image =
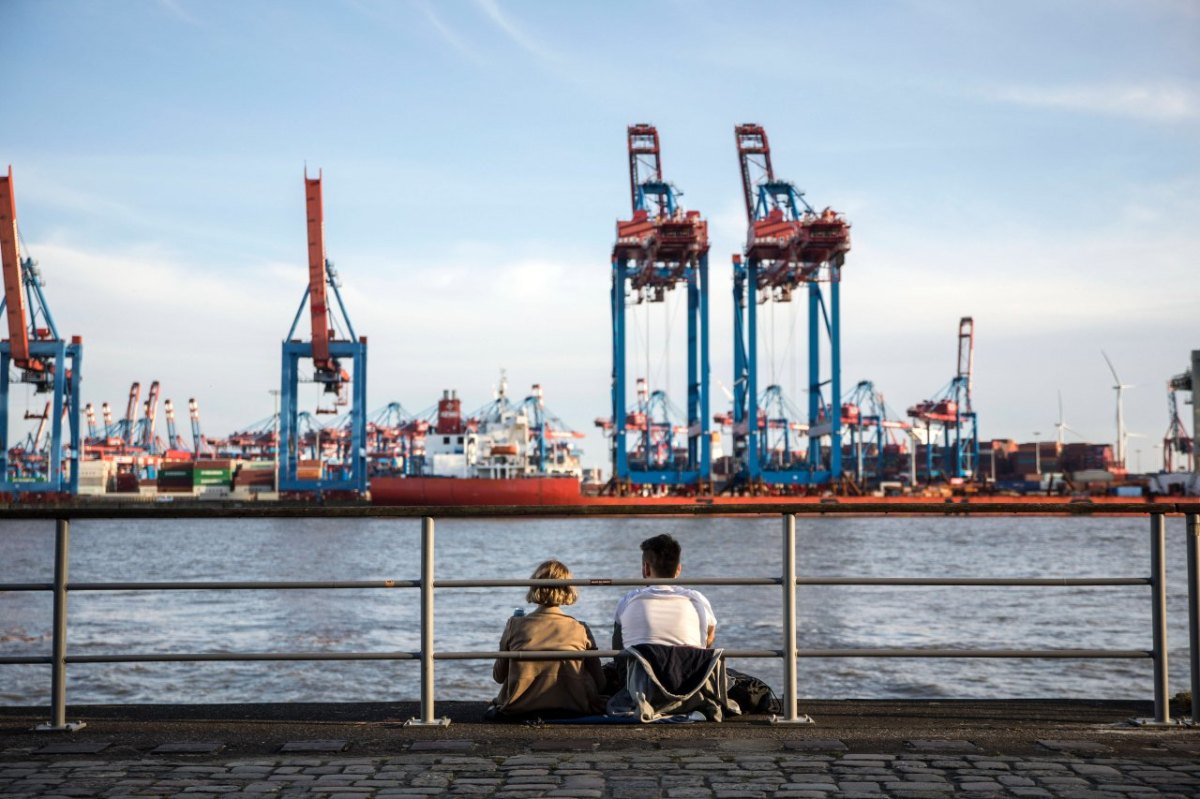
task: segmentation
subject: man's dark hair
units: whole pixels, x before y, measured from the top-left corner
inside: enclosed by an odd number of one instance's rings
[[[661,534],[645,540],[640,544],[644,561],[649,564],[651,570],[656,576],[670,578],[674,578],[680,563],[681,547],[678,541],[668,534]]]

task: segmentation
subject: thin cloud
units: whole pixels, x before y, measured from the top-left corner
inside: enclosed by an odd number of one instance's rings
[[[1167,85],[1099,85],[1091,86],[1057,87],[1013,86],[999,89],[993,95],[995,99],[1014,104],[1067,111],[1102,114],[1165,122],[1195,119],[1200,116],[1200,101],[1194,91],[1179,86]]]
[[[456,51],[474,63],[481,65],[485,63],[476,48],[472,47],[450,27],[440,19],[428,3],[421,3],[419,7],[428,22],[447,44]]]
[[[556,62],[560,60],[558,56],[544,47],[509,20],[500,9],[496,0],[476,0],[477,5],[497,27],[501,29],[512,41],[532,56],[545,61]]]
[[[203,23],[189,12],[182,4],[180,0],[158,0],[160,6],[166,10],[177,19],[193,26],[202,27]]]

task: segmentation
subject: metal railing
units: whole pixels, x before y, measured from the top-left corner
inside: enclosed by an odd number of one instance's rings
[[[56,519],[54,582],[0,584],[0,591],[49,591],[53,593],[52,653],[48,656],[0,656],[0,665],[51,664],[51,720],[38,729],[70,732],[83,724],[66,722],[66,666],[91,663],[414,660],[420,661],[420,716],[412,724],[446,724],[435,713],[434,678],[436,660],[568,660],[618,656],[619,651],[435,651],[434,589],[546,586],[598,586],[631,587],[671,583],[696,586],[779,586],[782,591],[783,638],[780,648],[725,650],[726,658],[782,658],[784,667],[784,714],[778,723],[802,723],[810,720],[798,713],[797,662],[799,658],[914,658],[1153,659],[1154,724],[1171,723],[1169,703],[1165,547],[1165,510],[1132,505],[1115,511],[1150,516],[1150,575],[1145,577],[1031,578],[924,578],[797,576],[796,571],[796,509],[780,507],[784,526],[780,577],[708,577],[677,580],[601,578],[558,580],[509,579],[439,580],[434,575],[435,520],[427,515],[421,519],[421,578],[402,580],[315,581],[127,582],[73,583],[69,581],[70,521],[62,511],[25,508],[0,514],[0,518]],[[180,653],[73,655],[67,653],[67,601],[69,592],[103,591],[404,589],[420,589],[420,650],[403,652],[310,652]],[[798,649],[796,591],[798,586],[1096,587],[1147,586],[1151,587],[1151,649],[926,649],[912,648]],[[144,508],[72,510],[71,516],[88,518],[371,517],[413,517],[411,509],[282,507],[210,510]],[[1187,545],[1189,658],[1192,696],[1191,723],[1200,725],[1200,625],[1200,508],[1191,503],[1173,509],[1185,515]],[[463,509],[439,509],[443,516],[508,516],[651,515],[644,506],[570,512],[559,509],[492,509],[486,514]],[[903,507],[902,514],[922,515],[1019,513],[1023,515],[1064,515],[1063,505],[1051,505],[1031,514],[1025,507],[972,509],[931,504]],[[808,508],[799,512],[824,515],[840,512],[832,507]],[[731,512],[729,506],[690,510],[694,514]],[[763,506],[750,506],[742,511],[763,514]],[[1080,515],[1080,508],[1068,508],[1066,515]],[[845,512],[863,514],[861,505]],[[1114,514],[1113,505],[1097,512]]]

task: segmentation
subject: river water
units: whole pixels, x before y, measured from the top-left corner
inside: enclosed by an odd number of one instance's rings
[[[1147,586],[1107,588],[951,588],[802,586],[798,592],[798,638],[801,649],[878,647],[1150,649],[1151,592]],[[419,591],[396,590],[101,592],[72,592],[69,605],[70,654],[289,651],[418,651]],[[72,524],[71,581],[416,579],[419,575],[420,520],[296,520],[79,521]],[[802,576],[1147,577],[1151,534],[1147,518],[1045,519],[983,518],[798,518],[797,573]],[[780,573],[781,525],[778,517],[688,518],[438,520],[436,569],[439,579],[525,578],[543,558],[558,557],[584,578],[639,577],[640,540],[660,532],[673,532],[684,546],[683,576],[776,576]],[[816,698],[1000,698],[1009,697],[1152,699],[1152,665],[1147,660],[804,659],[799,662],[799,695]],[[373,662],[72,664],[67,675],[70,703],[406,700],[420,696],[418,662]],[[491,651],[512,609],[523,604],[523,589],[438,589],[435,646],[442,651]],[[734,649],[779,648],[782,628],[779,587],[703,587],[719,619],[717,645]],[[51,581],[53,573],[53,523],[0,522],[0,582]],[[0,592],[0,656],[50,653],[50,593]],[[1183,520],[1168,519],[1168,566],[1172,693],[1188,688]],[[486,700],[494,694],[490,661],[438,661],[436,698]],[[0,705],[48,703],[50,666],[0,666]],[[607,648],[620,587],[588,587],[570,613],[590,624],[602,648]],[[782,664],[774,658],[731,663],[781,688]]]

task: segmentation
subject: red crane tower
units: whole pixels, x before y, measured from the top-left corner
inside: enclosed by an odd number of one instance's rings
[[[322,177],[309,178],[306,171],[305,179],[309,277],[308,285],[282,349],[279,438],[279,490],[284,491],[349,491],[362,495],[367,489],[366,392],[366,339],[356,336],[340,294],[336,271],[326,257],[323,220]],[[300,430],[301,414],[298,403],[299,363],[311,359],[313,370],[311,380],[333,396],[333,408],[317,408],[317,413],[336,413],[337,406],[350,404],[350,436],[349,457],[342,463],[341,476],[328,480],[301,479],[297,472],[304,437]],[[310,310],[311,339],[303,342],[295,337],[306,303]],[[353,363],[353,374],[343,368],[346,358]],[[331,295],[336,304],[336,312],[329,302]],[[353,396],[347,397],[347,386]]]

